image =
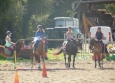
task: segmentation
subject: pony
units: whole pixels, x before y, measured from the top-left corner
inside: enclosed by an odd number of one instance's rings
[[[92,49],[94,55],[95,63],[95,69],[96,67],[96,61],[98,60],[98,64],[100,68],[102,67],[103,69],[103,62],[104,54],[102,50],[103,49],[101,44],[100,41],[94,40],[96,39],[92,39],[90,40],[90,44],[89,48]],[[100,62],[100,61],[102,61],[102,66]],[[96,59],[97,56],[97,60]]]
[[[46,54],[46,38],[42,38],[44,39],[40,40],[39,44],[37,44],[37,47],[35,53],[33,53],[34,47],[34,41],[31,42],[31,49],[32,63],[32,69],[33,67],[33,62],[34,56],[37,64],[38,62],[38,68],[41,68],[40,63],[40,58],[42,58],[43,62],[44,62]]]
[[[20,52],[22,47],[24,47],[24,40],[23,39],[19,39],[16,43],[15,45],[15,49],[13,50],[16,50],[16,58],[17,58]],[[5,53],[5,49],[9,49],[4,47],[6,46],[4,46],[0,45],[0,54],[3,56],[9,58],[7,57],[11,57],[11,54],[7,54]]]
[[[72,40],[68,43],[68,47],[66,49],[65,47],[67,43],[67,41],[64,41],[61,48],[57,53],[53,53],[53,55],[58,55],[63,52],[65,61],[65,67],[66,67],[70,68],[71,56],[72,54],[73,56],[73,68],[75,68],[74,63],[75,65],[75,59],[76,55],[78,52],[78,47],[79,43],[78,40],[74,40],[76,39]],[[66,63],[66,53],[68,56],[68,63]]]

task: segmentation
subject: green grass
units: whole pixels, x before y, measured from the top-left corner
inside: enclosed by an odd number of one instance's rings
[[[56,49],[49,49],[47,54],[49,59],[48,61],[59,61],[64,60],[64,57],[62,52],[60,55],[53,55],[54,52],[56,52]],[[13,59],[8,58],[10,59],[8,60],[6,60],[6,58],[0,55],[0,64],[5,63],[13,63]],[[83,57],[83,53],[85,58],[87,56],[92,56],[94,54],[84,52],[84,54],[82,51],[82,54],[80,53],[77,54],[78,57]],[[17,62],[31,62],[31,60],[29,59],[23,59],[21,60],[17,59]],[[79,52],[80,52],[80,51],[79,50]]]
[[[52,50],[48,50],[48,53],[47,53],[49,60],[62,60],[63,58],[63,53],[62,53],[59,55],[53,55],[53,54],[55,50],[53,48]]]

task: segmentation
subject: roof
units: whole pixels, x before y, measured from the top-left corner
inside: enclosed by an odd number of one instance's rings
[[[103,3],[101,4],[110,3],[115,3],[115,0],[75,0],[71,3],[99,3],[97,4],[101,3],[99,4]]]
[[[90,28],[96,28],[100,27],[103,28],[101,27],[107,28],[111,28],[108,26],[94,26]]]
[[[72,19],[76,19],[78,18],[66,17],[55,17],[54,20],[63,20]]]

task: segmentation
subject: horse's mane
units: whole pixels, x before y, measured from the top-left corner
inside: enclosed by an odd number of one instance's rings
[[[20,39],[15,43],[17,44],[24,39]]]
[[[16,46],[20,47],[20,43],[19,45],[20,41],[24,41],[24,39],[20,39],[16,42]]]
[[[76,40],[72,40],[70,43],[71,46],[76,47],[75,45],[77,45],[77,41]]]

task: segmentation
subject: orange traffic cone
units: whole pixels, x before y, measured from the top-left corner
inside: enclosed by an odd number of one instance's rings
[[[45,65],[45,61],[43,64],[42,73],[42,77],[47,77],[46,66]]]
[[[16,70],[15,75],[14,83],[19,83],[18,72]]]

